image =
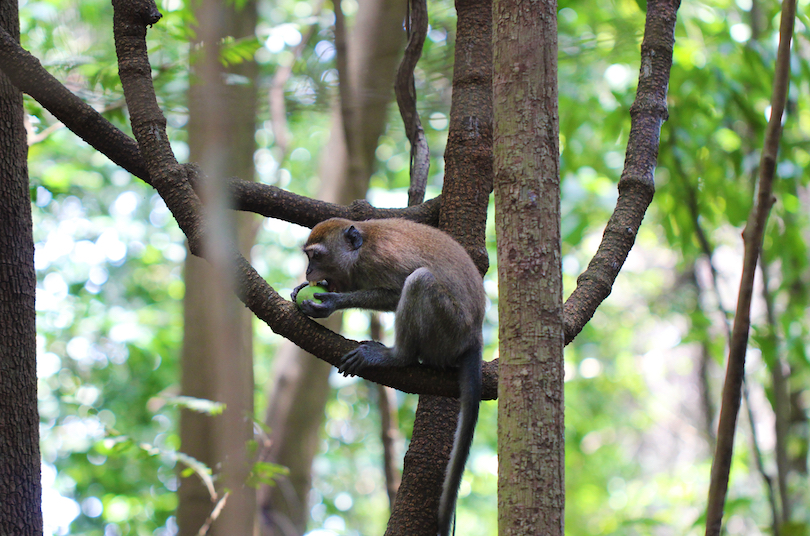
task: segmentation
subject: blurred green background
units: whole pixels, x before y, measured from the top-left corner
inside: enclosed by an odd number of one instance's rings
[[[733,311],[741,266],[741,231],[750,208],[769,105],[780,5],[772,0],[686,1],[679,10],[668,102],[670,115],[662,130],[655,198],[613,292],[566,353],[566,534],[679,535],[701,534],[725,351],[727,311]],[[31,143],[29,157],[36,244],[39,394],[46,534],[169,536],[176,533],[179,355],[182,333],[184,239],[162,200],[151,188],[117,167],[59,124],[33,100],[26,97]],[[776,197],[764,244],[768,286],[756,286],[747,372],[749,411],[742,411],[726,514],[727,534],[771,534],[772,514],[758,458],[768,476],[776,478],[772,371],[778,366],[789,372],[788,485],[793,517],[782,534],[810,535],[810,500],[807,479],[810,404],[808,222],[810,207],[810,23],[807,0],[800,0],[793,53],[791,85],[777,170]],[[564,271],[566,296],[594,252],[616,199],[638,73],[645,4],[642,0],[559,2],[559,69]],[[234,44],[232,62],[254,53],[260,69],[255,159],[258,180],[311,196],[317,189],[319,153],[328,139],[336,86],[331,4],[320,9],[314,0],[261,1],[255,40]],[[367,383],[333,375],[311,498],[311,535],[381,534],[388,519],[375,391]],[[48,70],[125,131],[130,132],[113,51],[110,3],[93,0],[21,1],[22,45],[39,58]],[[429,3],[430,31],[416,73],[420,112],[432,152],[429,197],[440,191],[449,111],[455,23],[454,5],[444,0]],[[156,87],[178,159],[186,160],[190,9],[180,0],[158,2],[165,16],[148,34]],[[472,536],[497,534],[496,402],[484,402],[460,496],[457,533]],[[251,261],[271,285],[286,296],[300,278],[305,260],[299,249],[309,230],[274,220],[263,220]],[[381,206],[404,206],[408,181],[408,144],[395,106],[380,142],[368,199]],[[293,60],[292,51],[312,24],[316,29],[296,60],[285,92],[292,149],[283,155],[275,148],[266,95],[277,65]],[[255,407],[263,412],[278,337],[255,321]],[[485,360],[497,356],[497,279],[494,231],[491,227]],[[409,435],[417,397],[397,394],[402,435]],[[368,317],[351,311],[346,322],[349,337],[364,338]],[[357,8],[354,0],[343,0],[349,22]]]

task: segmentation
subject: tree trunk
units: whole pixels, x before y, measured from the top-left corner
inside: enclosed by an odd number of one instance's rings
[[[35,298],[36,278],[33,261],[34,253],[31,206],[28,178],[26,133],[23,123],[23,97],[0,71],[0,192],[0,310],[0,534],[24,536],[42,534],[41,488],[39,438],[39,422],[37,404]],[[17,1],[0,1],[0,25],[18,41],[20,33]]]
[[[403,0],[360,0],[354,27],[348,38],[348,80],[351,90],[347,93],[356,97],[348,105],[358,128],[344,129],[338,106],[334,114],[330,140],[322,155],[320,199],[345,204],[365,196],[373,166],[377,141],[384,128],[388,105],[391,101],[394,72],[404,39],[401,26],[406,4]],[[273,384],[265,419],[271,431],[271,447],[265,455],[267,460],[287,467],[290,475],[280,478],[277,486],[261,488],[259,496],[259,520],[262,536],[291,536],[304,534],[309,516],[308,494],[311,487],[311,469],[329,389],[328,380],[332,367],[290,343],[286,340],[277,357]],[[347,154],[345,135],[346,130],[362,137],[353,142],[358,154],[353,157]],[[325,324],[333,329],[339,329],[341,316],[335,314]]]
[[[492,186],[492,107],[491,4],[489,0],[457,0],[455,4],[458,18],[453,77],[453,92],[447,146],[445,153],[445,176],[442,194],[442,208],[439,227],[452,236],[467,250],[482,274],[486,272],[489,264],[485,242],[487,207]],[[436,533],[438,508],[442,485],[454,438],[460,405],[458,399],[423,395],[419,399],[410,445],[406,454],[401,485],[386,534],[392,536],[432,535]]]
[[[204,174],[202,195],[218,233],[207,245],[214,251],[211,263],[188,254],[185,267],[184,338],[182,357],[182,394],[226,403],[226,410],[216,417],[185,410],[181,411],[181,449],[209,466],[217,476],[217,488],[220,500],[226,488],[229,492],[225,506],[211,527],[209,535],[253,534],[256,490],[246,484],[253,460],[248,443],[253,437],[253,403],[252,318],[233,294],[231,266],[216,251],[237,234],[241,251],[249,251],[254,235],[246,215],[235,218],[229,209],[222,181],[231,176],[253,178],[253,163],[256,99],[256,70],[254,62],[246,62],[226,69],[250,80],[249,84],[226,84],[217,44],[227,35],[237,38],[253,35],[256,22],[256,2],[247,2],[240,7],[214,0],[203,0],[195,5],[198,43],[204,44],[197,63],[192,65],[194,83],[189,90],[189,119],[188,130],[191,161],[199,163]],[[215,506],[211,496],[195,474],[182,479],[179,492],[178,521],[181,535],[194,535],[205,523]]]
[[[565,492],[564,475],[563,336],[560,228],[559,151],[558,145],[556,0],[522,3],[511,0],[493,0],[493,84],[495,144],[494,149],[496,224],[498,247],[499,314],[500,343],[498,445],[499,535],[535,534],[563,536]]]

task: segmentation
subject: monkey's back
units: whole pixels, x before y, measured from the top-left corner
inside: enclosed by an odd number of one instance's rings
[[[388,286],[401,291],[407,277],[420,267],[428,268],[436,279],[461,304],[461,309],[471,313],[470,323],[480,325],[483,320],[485,301],[482,277],[466,250],[449,235],[434,227],[401,219],[379,219],[354,223],[365,237],[361,261],[356,264],[362,273],[357,273],[354,279],[359,287]]]

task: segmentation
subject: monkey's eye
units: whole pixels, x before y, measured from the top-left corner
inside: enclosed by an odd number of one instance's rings
[[[308,252],[310,260],[322,260],[324,255],[322,251],[318,250],[312,250]]]

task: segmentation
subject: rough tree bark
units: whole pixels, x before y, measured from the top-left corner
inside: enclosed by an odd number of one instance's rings
[[[354,26],[347,37],[345,67],[341,73],[347,80],[346,87],[342,88],[342,103],[334,112],[330,139],[321,158],[321,185],[318,197],[326,201],[345,204],[365,196],[373,166],[377,140],[384,129],[388,106],[391,100],[393,76],[404,37],[400,27],[406,4],[403,0],[361,0]],[[259,498],[259,522],[263,536],[286,536],[303,534],[309,517],[308,496],[311,485],[311,469],[329,390],[328,377],[332,369],[330,365],[288,342],[279,350],[265,421],[271,430],[270,447],[265,455],[267,460],[288,467],[289,475],[280,478],[277,486],[261,488]],[[336,314],[326,325],[339,330],[341,316]],[[354,124],[344,126],[346,119]],[[346,136],[353,138],[346,144]]]
[[[182,374],[181,394],[225,403],[226,409],[222,414],[212,417],[183,408],[180,421],[181,449],[215,470],[220,499],[224,489],[230,490],[226,504],[207,534],[249,534],[253,531],[256,494],[246,483],[252,461],[247,444],[253,437],[253,377],[251,316],[233,295],[233,275],[229,262],[221,258],[212,263],[188,254],[185,265],[184,338],[181,358]],[[234,241],[237,234],[241,252],[249,251],[254,234],[245,215],[237,219],[231,210],[223,177],[235,175],[252,179],[256,104],[256,65],[251,61],[225,68],[220,63],[218,43],[227,36],[238,38],[253,35],[257,17],[255,2],[249,1],[239,7],[216,0],[202,0],[194,3],[198,26],[196,39],[202,52],[192,66],[194,82],[189,89],[189,136],[190,160],[199,163],[206,176],[200,189],[218,232],[210,245],[211,250],[221,249],[223,241]],[[211,514],[214,504],[208,492],[195,474],[181,479],[177,517],[181,535],[195,535]],[[249,83],[226,84],[225,72],[239,74]]]
[[[498,244],[499,316],[499,348],[498,491],[499,535],[541,534],[563,536],[565,491],[564,472],[563,335],[560,225],[559,124],[557,89],[557,67],[556,0],[529,2],[493,0],[493,62],[495,190],[496,228]]]
[[[23,94],[0,72],[0,202],[0,533],[24,536],[42,534],[39,422],[37,403],[35,300],[36,278],[33,261],[34,253],[31,206],[28,178],[26,133],[23,123]],[[18,42],[20,33],[17,1],[1,0],[0,5],[0,25]]]

